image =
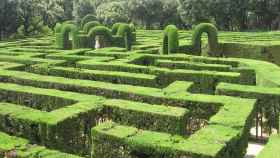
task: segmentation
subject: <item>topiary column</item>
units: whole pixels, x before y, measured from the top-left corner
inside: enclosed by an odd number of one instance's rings
[[[162,46],[162,50],[163,54],[167,54],[176,53],[178,49],[179,46],[178,31],[177,27],[174,25],[169,25],[165,28],[164,32]]]
[[[131,50],[133,41],[133,37],[132,32],[130,25],[126,24],[120,24],[118,29],[117,36],[124,38],[125,46],[128,49],[126,50]]]

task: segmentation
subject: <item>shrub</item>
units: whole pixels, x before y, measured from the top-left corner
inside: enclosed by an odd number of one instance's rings
[[[165,28],[164,32],[162,48],[163,54],[167,54],[176,53],[178,49],[179,43],[178,34],[178,30],[176,26],[174,25],[169,25]]]
[[[209,53],[209,55],[214,56],[218,56],[218,31],[216,27],[212,24],[208,23],[202,23],[195,27],[195,29],[192,38],[192,42],[193,48],[195,52],[201,54],[201,37],[203,33],[207,33],[208,37]]]
[[[78,41],[77,43],[78,37],[78,29],[76,25],[70,24],[64,24],[62,28],[61,29],[61,33],[59,34],[57,34],[57,44],[60,49],[66,49],[77,48],[78,46]]]
[[[88,22],[95,21],[97,20],[95,16],[96,15],[89,14],[85,16],[81,21],[81,26],[80,24],[81,28],[84,28],[84,25],[88,23]]]
[[[103,37],[105,41],[104,41],[105,43],[110,45],[112,42],[113,36],[112,38],[111,30],[108,28],[104,26],[97,26],[93,28],[89,31],[88,36],[89,42],[90,44],[91,45],[89,46],[93,48],[95,43],[95,37],[97,36],[101,36]]]
[[[87,33],[93,28],[97,26],[102,25],[97,21],[93,21],[86,23],[83,28],[83,30],[86,34]]]
[[[117,34],[117,36],[123,37],[124,38],[125,46],[128,49],[126,50],[131,50],[133,38],[132,32],[130,26],[127,24],[120,24],[119,27]]]

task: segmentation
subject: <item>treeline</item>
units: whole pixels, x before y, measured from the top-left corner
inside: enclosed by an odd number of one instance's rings
[[[214,24],[221,30],[239,31],[252,30],[275,30],[280,28],[280,0],[0,0],[0,39],[11,37],[11,38],[48,33],[55,25],[55,23],[67,20],[74,20],[78,23],[82,17],[88,14],[94,14],[99,21],[107,25],[111,25],[117,22],[122,22],[133,23],[140,27],[148,29],[160,29],[169,24],[175,24],[180,28],[191,28],[192,26],[202,22],[210,22]]]

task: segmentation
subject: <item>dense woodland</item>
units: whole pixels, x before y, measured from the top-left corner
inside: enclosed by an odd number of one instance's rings
[[[160,29],[169,24],[175,24],[180,28],[188,29],[201,22],[210,22],[216,25],[220,30],[239,31],[275,30],[280,29],[280,0],[0,0],[0,39],[13,38],[19,38],[27,36],[32,36],[40,34],[46,34],[50,32],[57,22],[61,22],[67,20],[74,20],[78,22],[86,15],[90,13],[95,15],[97,19],[105,25],[111,25],[116,22],[121,22],[134,23],[137,27],[147,29]]]

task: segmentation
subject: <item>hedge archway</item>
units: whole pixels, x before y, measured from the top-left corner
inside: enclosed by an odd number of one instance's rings
[[[122,37],[124,40],[126,49],[129,50],[131,50],[133,40],[133,36],[131,28],[128,24],[120,24],[118,29],[117,36]]]
[[[208,37],[209,52],[207,53],[210,53],[210,56],[217,56],[218,54],[218,31],[216,27],[212,24],[208,23],[204,23],[197,25],[195,28],[192,38],[193,51],[200,54],[197,55],[201,55],[202,50],[201,49],[201,37],[203,33],[207,33]]]
[[[86,15],[86,16],[82,18],[81,22],[81,26],[80,24],[81,28],[84,28],[84,25],[88,23],[89,22],[93,21],[97,21],[97,17],[96,19],[95,15],[90,14]]]
[[[117,35],[119,28],[120,24],[121,25],[126,23],[115,23],[112,27],[112,35]]]
[[[165,28],[164,32],[162,46],[162,50],[163,54],[167,54],[176,53],[178,49],[179,46],[178,31],[177,27],[174,25],[169,25]]]
[[[95,47],[95,42],[96,36],[102,36],[104,40],[103,42],[104,42],[109,45],[112,43],[112,39],[113,39],[111,32],[112,31],[108,28],[104,26],[97,26],[93,28],[89,31],[88,36],[90,47],[93,48]]]
[[[83,30],[86,34],[87,33],[93,28],[97,26],[98,26],[102,25],[97,21],[92,21],[87,23],[86,23],[83,28]]]
[[[61,29],[61,33],[57,34],[58,46],[61,49],[68,49],[77,48],[78,46],[78,27],[76,25],[70,24],[64,24]]]

